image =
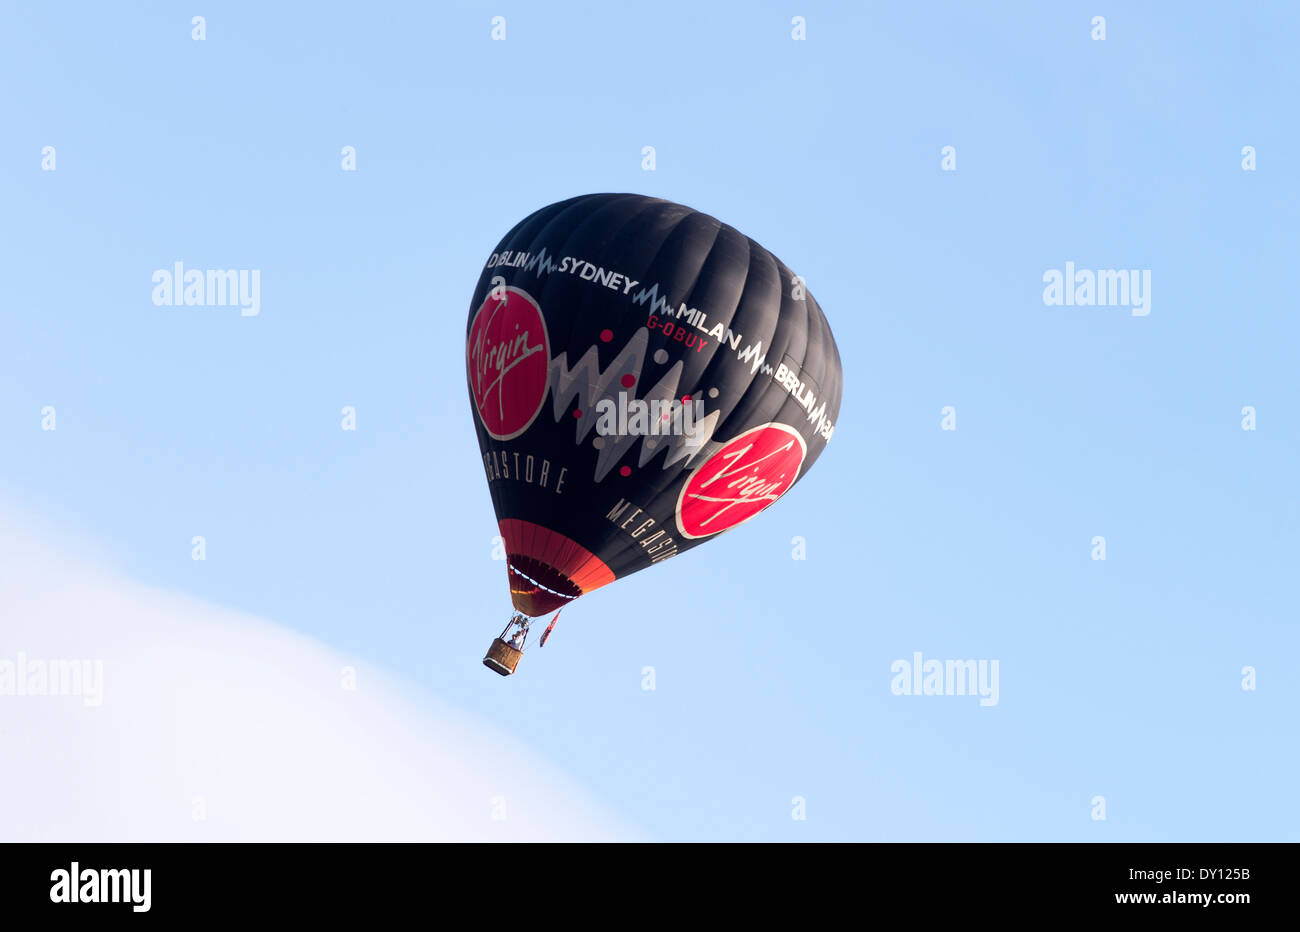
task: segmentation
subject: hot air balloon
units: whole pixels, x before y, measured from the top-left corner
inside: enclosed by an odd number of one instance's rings
[[[842,373],[838,351],[825,317],[801,279],[762,246],[711,216],[669,201],[632,194],[591,194],[545,206],[515,225],[488,257],[469,307],[466,344],[467,383],[484,468],[506,553],[509,590],[516,613],[483,662],[502,675],[514,673],[527,638],[527,619],[556,611],[594,589],[683,553],[760,514],[805,475],[833,435],[841,399]]]

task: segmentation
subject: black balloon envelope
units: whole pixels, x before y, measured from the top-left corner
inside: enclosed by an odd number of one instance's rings
[[[708,215],[669,201],[631,194],[594,194],[568,199],[534,212],[506,234],[487,261],[471,301],[467,331],[467,377],[482,461],[505,546],[511,597],[516,610],[533,617],[552,611],[592,590],[681,553],[760,514],[806,474],[833,435],[841,398],[842,376],[839,354],[826,319],[800,278],[758,243]]]

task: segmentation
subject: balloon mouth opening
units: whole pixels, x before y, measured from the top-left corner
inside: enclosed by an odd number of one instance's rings
[[[567,605],[582,595],[614,581],[616,575],[597,555],[569,537],[532,522],[514,518],[505,518],[498,521],[507,556],[507,569],[512,601],[517,610],[532,617],[537,617]]]
[[[511,553],[508,560],[508,569],[512,602],[519,611],[534,617],[562,607],[582,595],[582,590],[567,576],[552,566],[536,559]]]

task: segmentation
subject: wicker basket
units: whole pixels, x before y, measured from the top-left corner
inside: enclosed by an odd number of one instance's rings
[[[501,638],[497,638],[492,643],[482,662],[486,667],[503,676],[507,676],[514,673],[522,655],[522,651],[513,647]]]

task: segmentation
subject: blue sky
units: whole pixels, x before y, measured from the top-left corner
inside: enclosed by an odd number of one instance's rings
[[[267,618],[401,677],[443,702],[493,722],[649,838],[697,840],[1239,840],[1300,838],[1296,597],[1298,335],[1291,268],[1300,249],[1299,20],[1292,5],[1004,4],[599,4],[555,3],[337,5],[11,5],[0,33],[0,244],[6,289],[0,357],[0,495],[64,540],[137,580]],[[512,223],[549,202],[590,191],[638,191],[708,211],[762,243],[803,276],[831,321],[846,369],[836,436],[806,480],[762,517],[696,550],[581,599],[509,681],[478,664],[510,608],[464,383],[462,345],[468,303],[483,262]],[[260,269],[261,311],[153,306],[151,274],[179,260],[192,268]],[[1044,306],[1042,274],[1069,261],[1084,269],[1151,269],[1152,309]],[[892,661],[924,657],[999,661],[1000,701],[892,695]],[[339,430],[342,406],[356,406],[358,430]],[[1107,16],[1105,41],[1090,39],[1092,16]],[[190,559],[192,536],[207,538],[207,560]],[[57,431],[40,430],[43,406],[57,409]],[[956,147],[956,171],[940,170],[942,147]],[[791,40],[792,16],[806,17],[807,40]],[[506,17],[507,40],[490,40],[494,15]],[[41,171],[42,147],[56,147],[56,171]],[[956,407],[957,430],[940,430],[943,407]],[[206,16],[206,40],[190,38],[194,14]],[[1257,430],[1242,431],[1242,407],[1256,408]],[[351,145],[358,170],[342,172],[340,150]],[[1257,690],[1241,689],[1243,666],[1257,669]],[[1241,170],[1246,145],[1257,150],[1257,171]],[[1106,561],[1090,559],[1096,535],[1106,537]],[[805,797],[807,820],[791,819],[793,797]],[[1096,795],[1106,797],[1106,821],[1090,818]]]

